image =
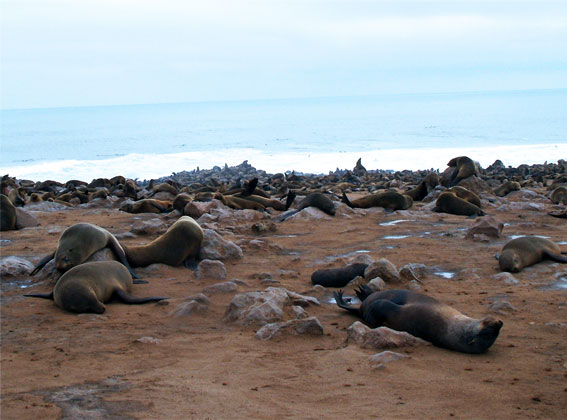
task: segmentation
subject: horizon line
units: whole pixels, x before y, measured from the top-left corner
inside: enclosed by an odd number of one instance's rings
[[[55,110],[60,109],[87,108],[118,107],[168,105],[199,104],[231,103],[250,102],[271,102],[295,100],[337,99],[345,98],[368,98],[377,97],[400,96],[439,95],[462,94],[478,94],[526,92],[562,91],[563,90],[567,91],[567,87],[560,87],[558,88],[539,88],[517,89],[504,89],[500,90],[496,89],[484,90],[462,91],[442,91],[420,92],[409,92],[387,93],[360,95],[340,95],[318,96],[292,97],[270,98],[261,98],[203,100],[163,102],[132,103],[116,104],[73,105],[39,107],[5,108],[0,107],[0,112],[7,111]]]

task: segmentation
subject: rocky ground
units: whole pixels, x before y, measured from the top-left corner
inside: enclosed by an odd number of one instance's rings
[[[543,235],[567,250],[567,222],[546,214],[555,208],[541,191],[521,190],[490,202],[483,200],[485,211],[505,225],[499,238],[485,236],[465,237],[475,219],[431,212],[432,204],[416,203],[411,209],[388,214],[381,209],[353,210],[341,204],[334,218],[310,207],[282,223],[272,224],[270,215],[250,210],[238,211],[220,208],[199,222],[236,246],[221,247],[221,253],[195,271],[156,264],[136,271],[148,284],[134,285],[134,294],[170,296],[164,303],[131,306],[111,302],[103,315],[65,313],[48,300],[25,298],[21,294],[49,292],[55,283],[48,269],[36,278],[27,276],[25,262],[6,261],[7,257],[18,256],[34,264],[54,249],[62,229],[77,222],[91,222],[110,230],[125,244],[148,243],[178,218],[177,213],[133,215],[89,204],[72,208],[46,203],[30,211],[41,225],[16,231],[2,232],[1,359],[1,419],[221,419],[274,418],[487,419],[564,418],[567,408],[567,265],[545,261],[510,277],[500,275],[495,255],[507,241],[518,235]],[[347,339],[347,330],[357,319],[335,305],[331,290],[311,286],[310,276],[316,269],[385,258],[399,269],[413,262],[418,280],[404,277],[386,288],[411,288],[434,297],[473,317],[495,316],[505,322],[498,339],[485,355],[468,355],[414,342],[395,348],[368,348]],[[388,349],[398,355],[384,354],[380,363],[371,357]],[[279,331],[261,326],[278,322]],[[344,294],[353,296],[353,285],[348,285]]]

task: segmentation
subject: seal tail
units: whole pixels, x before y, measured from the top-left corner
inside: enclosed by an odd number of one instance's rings
[[[347,310],[352,313],[360,317],[361,313],[359,308],[353,307],[346,303],[343,299],[343,293],[345,293],[341,290],[339,291],[334,291],[333,295],[338,306],[343,309]]]
[[[341,199],[342,202],[348,206],[352,208],[354,208],[354,207],[351,202],[346,195],[347,194],[343,191]]]
[[[361,302],[363,301],[374,292],[370,287],[366,285],[363,285],[354,291]]]
[[[46,294],[26,294],[22,296],[26,297],[30,297],[41,298],[45,299],[52,300],[54,299],[53,294],[53,292]]]
[[[287,211],[294,201],[296,197],[296,195],[291,189],[287,196],[285,207],[286,212]]]
[[[301,210],[299,209],[295,209],[297,210],[292,210],[285,213],[280,216],[279,218],[275,219],[278,222],[282,222],[286,220],[292,216],[296,214]]]

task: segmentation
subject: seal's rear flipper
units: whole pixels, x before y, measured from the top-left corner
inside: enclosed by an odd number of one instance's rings
[[[42,258],[38,264],[30,274],[30,276],[33,276],[39,272],[47,263],[53,259],[55,255],[55,250],[54,252]]]
[[[147,284],[150,282],[143,280],[133,280],[133,284]]]
[[[366,285],[363,285],[354,291],[361,302],[365,300],[369,296],[375,292],[370,287]]]
[[[191,270],[195,270],[197,267],[197,259],[193,257],[188,257],[183,263],[183,265],[187,268]]]
[[[563,263],[567,263],[567,255],[557,254],[546,251],[543,253],[550,259],[559,262]]]
[[[26,294],[22,296],[27,297],[31,297],[47,299],[51,300],[55,299],[53,297],[53,292],[52,292],[48,294]]]
[[[346,303],[343,299],[343,293],[344,293],[341,289],[340,291],[336,292],[338,291],[332,292],[338,307],[339,306],[341,308],[360,316],[360,309],[355,307],[353,307]]]
[[[161,297],[153,296],[151,297],[137,298],[127,293],[121,289],[115,289],[115,293],[122,302],[129,304],[141,304],[153,302],[157,302],[163,300],[168,299],[168,297]]]
[[[243,194],[244,195],[246,196],[253,195],[258,183],[258,178],[256,177],[245,183]]]

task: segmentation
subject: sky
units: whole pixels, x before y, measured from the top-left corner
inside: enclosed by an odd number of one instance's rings
[[[0,0],[0,107],[4,109],[151,103],[367,95],[407,93],[567,88],[567,0],[505,1],[449,1],[275,0],[251,1],[227,0]]]

